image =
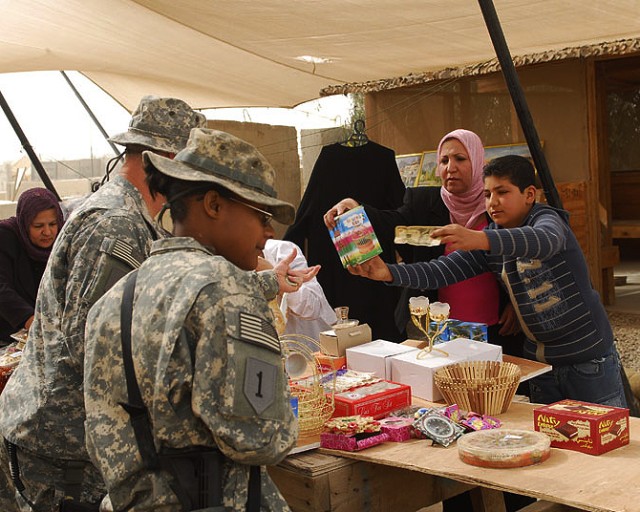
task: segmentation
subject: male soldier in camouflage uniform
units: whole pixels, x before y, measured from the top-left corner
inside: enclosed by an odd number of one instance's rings
[[[215,504],[181,500],[174,488],[180,479],[169,470],[148,468],[129,417],[122,404],[133,403],[127,384],[132,382],[123,367],[121,336],[121,313],[125,284],[134,274],[120,281],[92,307],[86,323],[85,390],[87,445],[90,456],[105,478],[113,510],[150,511],[247,511],[250,466],[278,463],[289,451],[296,441],[297,426],[289,402],[290,396],[279,343],[267,302],[280,291],[292,291],[315,275],[320,267],[294,272],[287,269],[296,252],[262,279],[253,270],[267,238],[272,238],[271,215],[284,224],[294,219],[294,206],[276,199],[274,169],[252,145],[221,131],[194,128],[186,148],[172,160],[144,152],[150,190],[165,195],[172,217],[175,237],[154,241],[149,257],[138,270],[133,301],[130,343],[135,375],[148,416],[155,449],[161,456],[169,451],[219,449],[223,454],[223,470],[210,476],[208,486],[222,485],[222,499]],[[288,511],[288,506],[262,467],[260,511]]]
[[[10,499],[18,502],[21,510],[29,510],[25,497],[43,511],[58,510],[58,502],[71,496],[76,502],[97,503],[106,491],[99,473],[89,460],[85,445],[83,393],[84,335],[86,316],[92,304],[121,277],[137,266],[146,258],[152,241],[162,236],[153,226],[153,219],[160,207],[160,202],[152,198],[146,186],[141,152],[146,149],[171,158],[185,146],[191,128],[205,125],[206,118],[179,99],[148,96],[143,98],[133,115],[127,132],[112,137],[111,141],[125,146],[125,160],[120,174],[91,196],[72,214],[58,237],[42,280],[35,308],[35,317],[21,363],[0,398],[0,433],[9,443],[8,448],[16,451],[22,479],[25,489],[21,496],[13,498],[13,484],[0,482],[0,505],[3,511],[16,510]],[[8,473],[6,449],[0,448],[0,478]]]

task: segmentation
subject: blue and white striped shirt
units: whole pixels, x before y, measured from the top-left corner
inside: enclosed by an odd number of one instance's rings
[[[557,365],[580,363],[603,356],[609,352],[613,343],[613,334],[604,308],[597,293],[591,285],[586,261],[577,241],[569,226],[567,213],[545,205],[535,204],[521,227],[509,229],[499,228],[494,222],[485,229],[490,245],[490,250],[458,251],[431,261],[404,265],[388,265],[393,277],[392,285],[423,289],[435,289],[467,279],[484,272],[491,271],[501,280],[509,293],[527,338],[524,348],[525,357]]]

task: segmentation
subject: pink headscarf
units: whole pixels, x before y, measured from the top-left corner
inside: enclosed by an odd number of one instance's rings
[[[477,224],[477,220],[486,213],[482,172],[484,164],[484,149],[481,139],[473,132],[462,129],[457,129],[443,136],[438,146],[437,153],[437,162],[440,162],[442,144],[449,139],[457,139],[465,148],[469,156],[472,168],[472,184],[470,190],[461,195],[455,195],[446,190],[444,185],[441,189],[441,196],[450,213],[451,222],[470,228]]]

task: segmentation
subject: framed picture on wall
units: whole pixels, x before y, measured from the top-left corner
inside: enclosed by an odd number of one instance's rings
[[[441,186],[442,184],[440,177],[436,175],[437,162],[435,149],[420,154],[402,155],[396,157],[401,175],[406,186]],[[485,148],[485,164],[497,157],[508,155],[518,155],[532,160],[527,143],[518,143],[513,144],[490,146]],[[415,164],[418,157],[419,163]]]
[[[409,187],[414,186],[419,170],[422,153],[414,153],[416,154],[396,155],[396,161],[400,174],[400,175],[405,187]]]
[[[442,185],[440,177],[436,175],[437,164],[436,157],[436,150],[422,152],[422,156],[418,175],[415,181],[415,186],[440,186]]]
[[[531,156],[528,145],[525,143],[519,143],[515,144],[502,145],[494,146],[485,147],[485,164],[497,157],[508,155],[515,155],[522,156],[531,160]]]

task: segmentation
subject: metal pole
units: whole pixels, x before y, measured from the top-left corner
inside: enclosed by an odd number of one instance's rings
[[[535,166],[541,181],[548,204],[555,207],[562,208],[562,202],[557,191],[541,146],[539,137],[535,127],[508,47],[492,0],[478,0],[484,19],[498,59],[514,106],[522,128]]]
[[[121,154],[117,147],[113,143],[108,140],[109,136],[102,126],[101,124],[77,89],[64,71],[60,71],[60,72],[70,87],[97,127],[114,152],[115,156]]]
[[[13,129],[18,137],[24,149],[27,153],[31,162],[47,189],[51,191],[60,202],[61,199],[43,166],[33,149],[15,117],[11,109],[5,99],[3,94],[0,91],[0,105]]]

